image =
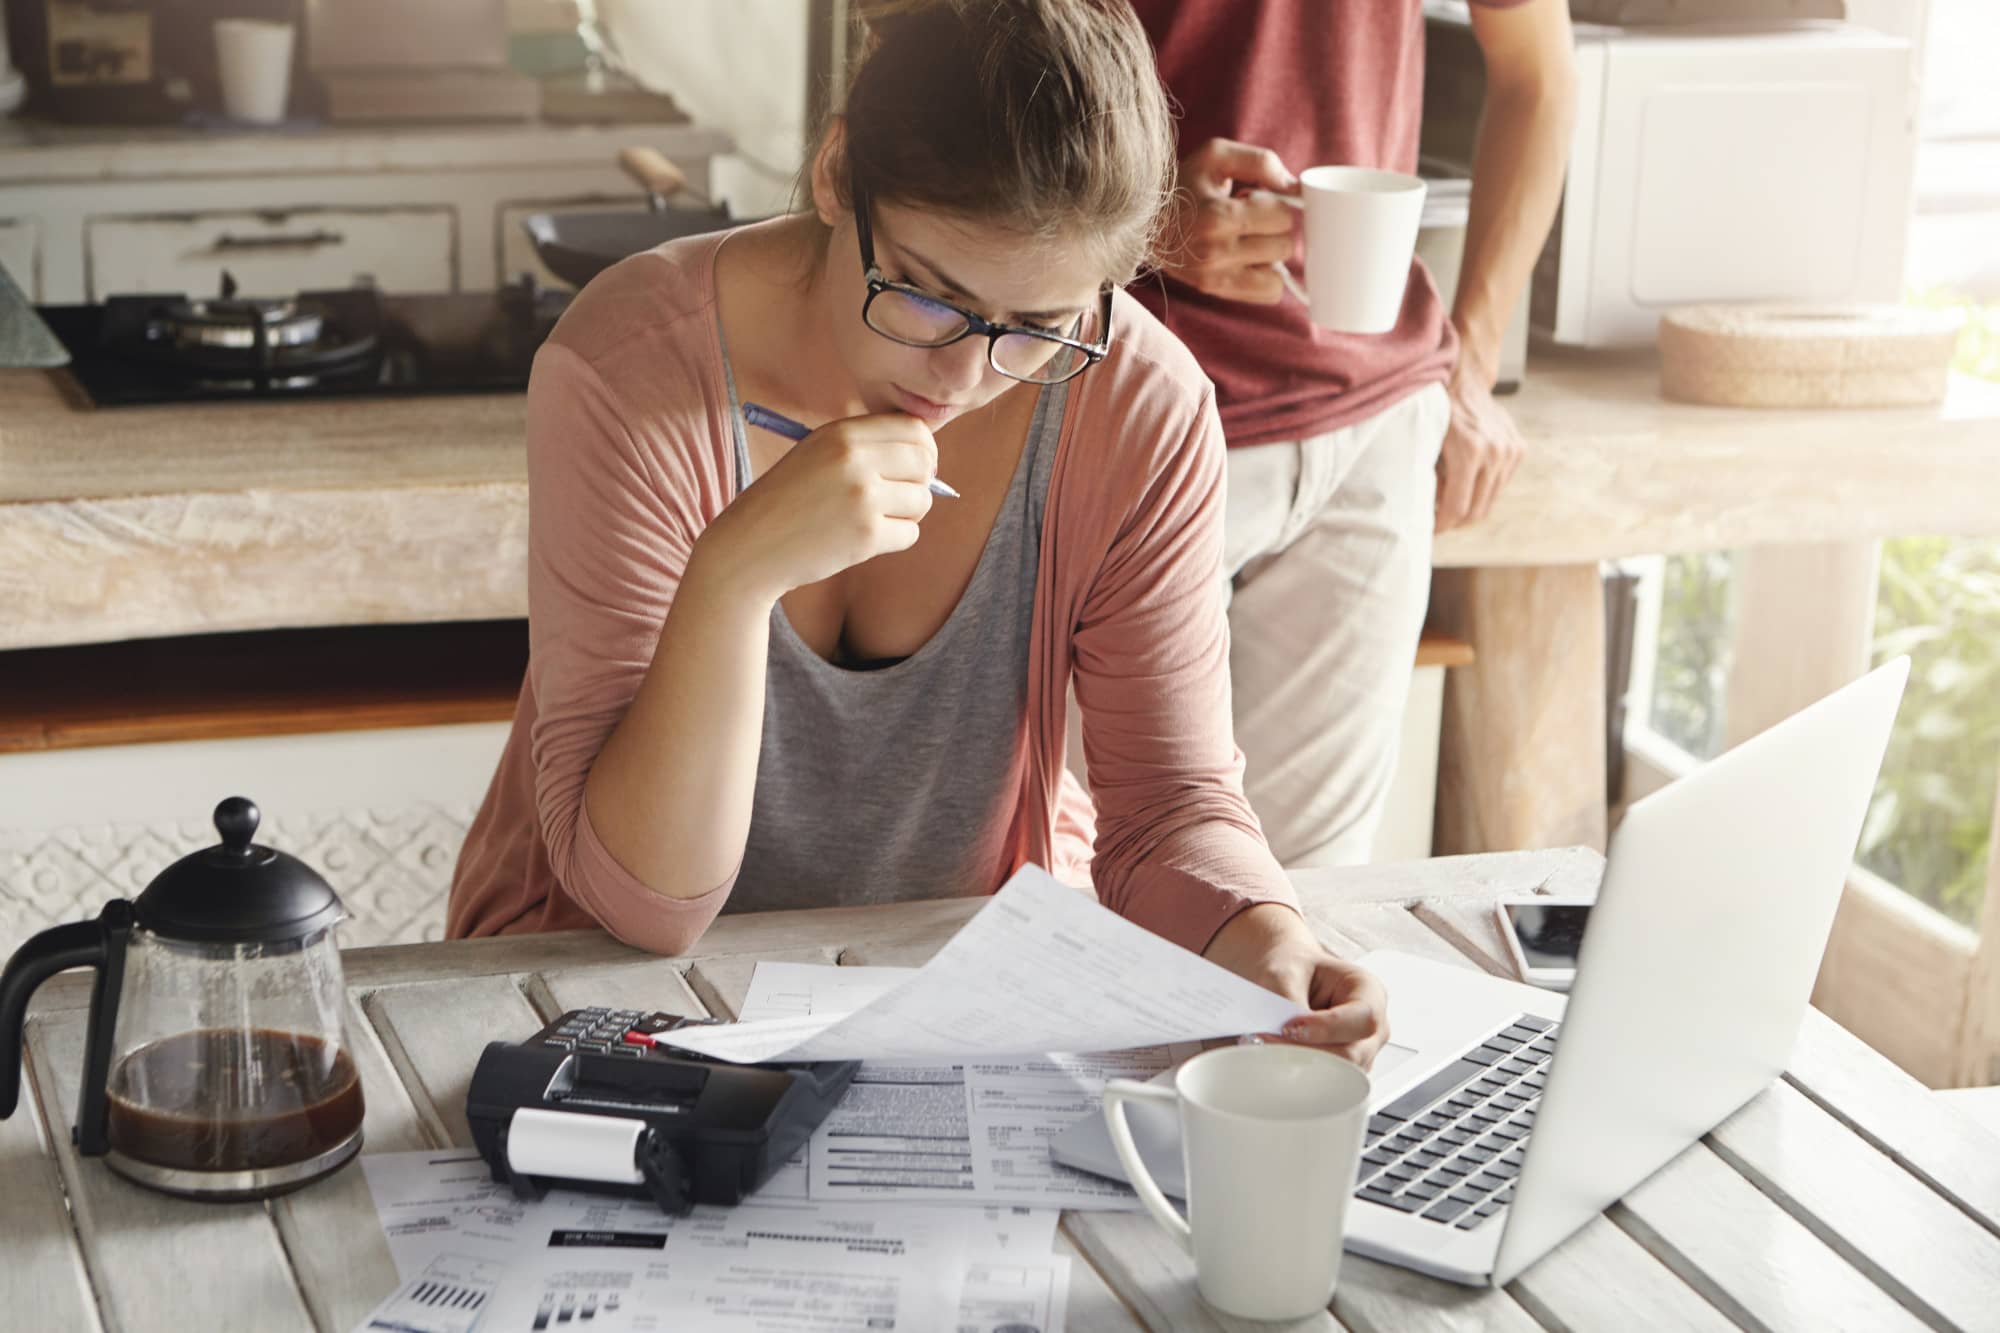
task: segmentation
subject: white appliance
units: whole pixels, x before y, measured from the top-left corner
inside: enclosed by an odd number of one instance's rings
[[[1535,272],[1531,302],[1535,328],[1562,343],[1592,346],[1650,344],[1663,309],[1685,303],[1739,301],[1893,301],[1900,298],[1918,133],[1909,42],[1850,24],[1806,21],[1782,24],[1621,27],[1575,24],[1577,83],[1576,119],[1561,210]],[[1469,170],[1484,68],[1463,3],[1428,0],[1424,170]]]
[[[1388,987],[1394,1064],[1378,1059],[1367,1142],[1348,1224],[1347,1249],[1458,1282],[1503,1285],[1766,1088],[1791,1057],[1908,673],[1908,658],[1898,658],[1631,807],[1615,835],[1568,997],[1390,950],[1360,959]],[[1128,1107],[1140,1154],[1165,1191],[1183,1187],[1177,1119],[1161,1107]],[[1122,1178],[1101,1114],[1075,1123],[1050,1144],[1057,1162]]]
[[[4,13],[4,6],[0,6],[0,116],[5,116],[19,107],[25,98],[25,82],[23,77],[11,64]]]

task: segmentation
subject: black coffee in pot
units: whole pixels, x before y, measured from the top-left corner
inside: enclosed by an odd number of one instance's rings
[[[257,1170],[305,1161],[341,1144],[361,1126],[364,1108],[358,1076],[351,1058],[316,1036],[264,1029],[204,1029],[171,1037],[136,1050],[119,1063],[110,1080],[107,1134],[111,1147],[132,1159],[160,1166],[201,1171]]]

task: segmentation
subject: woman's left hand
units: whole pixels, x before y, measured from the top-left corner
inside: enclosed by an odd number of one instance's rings
[[[1388,1036],[1387,992],[1377,977],[1325,949],[1296,911],[1279,903],[1259,903],[1237,914],[1217,933],[1203,953],[1206,958],[1312,1011],[1291,1021],[1279,1035],[1288,1040],[1325,1048],[1367,1070]]]

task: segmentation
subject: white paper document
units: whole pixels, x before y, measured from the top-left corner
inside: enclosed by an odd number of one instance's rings
[[[1070,1279],[1070,1260],[1065,1256],[1050,1255],[1034,1264],[974,1260],[968,1267],[958,1318],[958,1329],[979,1332],[1017,1330],[1023,1333],[1060,1333],[1064,1327]]]
[[[1062,1051],[1110,1051],[1275,1030],[1300,1011],[1298,1006],[1124,919],[1033,866],[1023,867],[933,958],[900,984],[846,1015],[813,1012],[660,1034],[666,1043],[731,1061],[866,1059],[920,1060],[945,1063]]]
[[[448,1253],[437,1256],[380,1305],[362,1326],[361,1333],[472,1333],[506,1270],[496,1263]]]
[[[801,1201],[747,1203],[734,1208],[698,1206],[688,1217],[670,1217],[646,1200],[557,1189],[534,1201],[517,1200],[509,1186],[493,1182],[477,1154],[420,1152],[363,1156],[363,1167],[402,1282],[356,1333],[480,1333],[587,1328],[615,1333],[650,1333],[698,1328],[727,1333],[843,1333],[847,1330],[954,1328],[996,1309],[1047,1311],[1037,1328],[1059,1333],[1067,1287],[1067,1261],[1051,1252],[1057,1215],[1049,1210],[1001,1207],[954,1209]]]
[[[1073,1121],[1100,1108],[1103,1083],[1110,1077],[1147,1078],[1199,1051],[1198,1043],[1175,1043],[1098,1055],[1064,1055],[947,1065],[868,1061],[808,1144],[803,1195],[818,1200],[863,1199],[946,1202],[1009,1202],[1041,1208],[1130,1209],[1139,1204],[1127,1185],[1053,1162],[1047,1144]],[[746,1021],[770,1017],[839,1014],[845,1006],[868,1003],[914,976],[915,969],[759,962],[740,1010]],[[802,1185],[790,1168],[758,1194],[761,1199],[776,1186],[796,1198]]]
[[[954,1326],[967,1272],[963,1235],[955,1228],[914,1225],[908,1210],[832,1208],[803,1204],[702,1208],[685,1218],[667,1218],[654,1207],[644,1226],[628,1215],[618,1229],[578,1228],[522,1253],[493,1297],[479,1333],[588,1327],[595,1333],[674,1333],[695,1328],[725,1333],[798,1333],[803,1330],[944,1329]]]

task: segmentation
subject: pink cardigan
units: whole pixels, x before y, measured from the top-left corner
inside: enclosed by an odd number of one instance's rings
[[[1241,791],[1242,756],[1232,740],[1227,630],[1221,588],[1223,442],[1208,382],[1189,352],[1137,303],[1118,294],[1111,354],[1072,384],[1047,500],[1030,645],[1024,777],[1008,835],[1012,868],[1033,861],[1167,939],[1199,952],[1229,918],[1254,901],[1296,901]],[[580,294],[536,358],[528,396],[530,662],[503,758],[461,853],[449,899],[448,935],[460,937],[600,925],[631,945],[670,955],[689,948],[725,903],[734,878],[691,900],[653,892],[612,856],[593,830],[583,798],[589,768],[639,688],[695,539],[733,496],[733,442],[718,332],[713,263],[719,235],[678,241],[622,262]],[[1066,690],[1074,680],[1093,792],[1087,799],[1064,767]]]

